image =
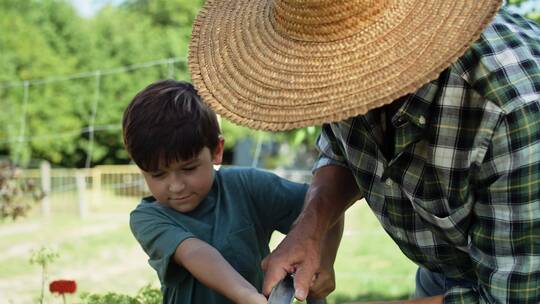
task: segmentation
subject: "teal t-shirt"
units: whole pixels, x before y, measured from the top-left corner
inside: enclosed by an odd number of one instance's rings
[[[231,303],[229,300],[200,283],[186,270],[171,260],[178,245],[187,238],[195,237],[204,241],[216,248],[237,271],[260,291],[262,286],[263,274],[260,265],[261,261],[269,252],[268,244],[273,231],[277,230],[286,234],[301,210],[308,185],[296,183],[283,179],[272,173],[255,169],[241,168],[223,168],[215,172],[213,185],[208,195],[195,210],[188,213],[182,213],[157,203],[153,197],[144,198],[130,215],[130,226],[133,234],[149,257],[149,263],[156,271],[160,280],[164,299],[162,303],[197,303],[206,304]]]

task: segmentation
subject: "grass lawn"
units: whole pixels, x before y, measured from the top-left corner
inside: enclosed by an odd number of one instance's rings
[[[128,213],[139,199],[118,198],[112,195],[102,194],[98,202],[90,203],[88,217],[81,219],[77,214],[75,194],[67,194],[60,197],[51,197],[52,205],[52,216],[47,219],[41,218],[38,213],[39,207],[29,217],[13,222],[7,221],[0,224],[0,303],[35,303],[41,288],[41,269],[36,265],[30,265],[29,260],[31,251],[43,245],[57,249],[60,254],[59,259],[53,262],[48,270],[50,279],[75,279],[78,284],[78,292],[86,291],[100,293],[111,292],[133,294],[142,287],[150,283],[157,287],[158,281],[153,271],[147,263],[147,258],[131,235],[128,225]],[[349,210],[346,217],[346,229],[338,255],[336,265],[337,289],[329,298],[329,303],[344,303],[357,300],[398,299],[406,297],[413,291],[413,275],[416,267],[404,257],[399,250],[385,234],[367,206],[359,202]],[[47,294],[45,303],[62,303],[61,299]],[[276,235],[273,241],[274,246],[278,243],[282,236]],[[71,297],[68,302],[76,302],[76,297]]]

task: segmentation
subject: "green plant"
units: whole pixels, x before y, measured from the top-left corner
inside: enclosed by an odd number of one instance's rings
[[[140,289],[136,297],[139,301],[142,304],[157,304],[162,303],[163,297],[160,289],[154,287],[150,284],[148,284]]]
[[[108,292],[104,294],[100,294],[90,293],[86,292],[81,294],[81,304],[158,304],[162,303],[162,295],[160,290],[154,287],[153,288],[150,284],[143,287],[139,290],[135,296],[126,295],[112,292]]]
[[[81,295],[81,304],[141,304],[138,300],[128,295],[121,294],[110,292],[103,294],[95,294],[83,292]]]
[[[48,272],[47,272],[49,264],[56,260],[59,256],[59,254],[56,250],[43,246],[37,250],[32,251],[30,259],[30,263],[40,265],[42,269],[42,283],[40,297],[38,302],[42,304],[44,299],[44,293],[48,278]]]
[[[40,187],[36,186],[32,180],[26,180],[21,177],[21,170],[11,163],[6,161],[0,161],[0,221],[6,218],[10,218],[14,220],[27,214],[27,213],[36,202],[43,198],[44,194]]]

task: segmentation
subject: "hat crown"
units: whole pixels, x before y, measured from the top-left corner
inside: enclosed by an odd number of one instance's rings
[[[272,4],[272,22],[275,30],[283,36],[297,40],[306,41],[319,41],[319,42],[339,40],[361,32],[365,28],[374,23],[388,8],[392,0],[274,0]]]

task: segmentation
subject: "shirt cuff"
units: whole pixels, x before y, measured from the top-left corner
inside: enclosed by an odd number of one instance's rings
[[[479,296],[477,292],[472,288],[458,286],[454,286],[447,291],[444,295],[443,302],[445,304],[468,304],[481,303],[485,303],[485,301],[479,301]]]
[[[316,161],[312,169],[312,174],[320,168],[325,166],[332,165],[336,165],[349,169],[349,168],[346,163],[344,163],[340,161],[335,160],[323,155],[320,155],[318,159]]]

